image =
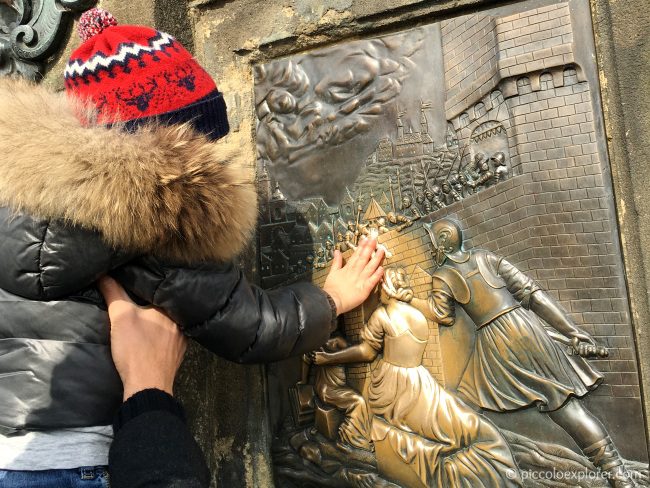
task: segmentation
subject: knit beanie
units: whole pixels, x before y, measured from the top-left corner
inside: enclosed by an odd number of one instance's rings
[[[123,122],[128,130],[135,130],[138,126],[150,122],[169,124],[190,122],[194,129],[205,134],[212,139],[217,139],[227,134],[229,129],[225,102],[214,81],[183,46],[170,35],[145,26],[118,25],[114,17],[104,9],[94,8],[84,13],[80,19],[78,29],[83,44],[73,52],[65,70],[65,87],[69,95],[89,103],[96,108],[99,123],[109,125]]]

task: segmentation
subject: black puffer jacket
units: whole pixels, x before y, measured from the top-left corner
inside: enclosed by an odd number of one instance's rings
[[[237,267],[229,263],[248,242],[256,221],[256,202],[252,179],[240,155],[195,135],[186,127],[157,127],[129,135],[116,128],[82,127],[64,98],[24,83],[1,81],[0,86],[0,432],[109,424],[121,398],[121,384],[111,361],[108,346],[108,320],[104,303],[93,283],[108,272],[136,296],[163,309],[194,339],[219,355],[237,362],[262,362],[280,359],[316,348],[328,338],[332,313],[325,294],[313,285],[303,284],[268,293],[248,284]]]

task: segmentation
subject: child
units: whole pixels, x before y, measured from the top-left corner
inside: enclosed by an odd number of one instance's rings
[[[213,143],[229,131],[224,100],[213,80],[172,36],[144,27],[119,25],[105,10],[93,9],[82,16],[79,27],[83,43],[73,54],[65,70],[67,98],[17,80],[0,83],[0,430],[0,477],[4,487],[55,486],[106,486],[105,465],[111,437],[110,421],[122,398],[122,387],[109,356],[107,314],[94,282],[108,272],[134,296],[165,311],[186,334],[219,355],[239,363],[272,361],[313,350],[328,340],[332,318],[360,304],[381,279],[383,252],[375,252],[376,241],[366,239],[344,268],[338,252],[323,290],[304,282],[268,293],[248,284],[233,262],[252,236],[257,218],[256,194],[246,163],[236,151]]]

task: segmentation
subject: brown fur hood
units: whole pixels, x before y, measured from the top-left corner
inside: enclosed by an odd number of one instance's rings
[[[0,204],[42,218],[60,219],[80,227],[99,231],[110,245],[126,251],[153,255],[186,263],[231,259],[241,251],[251,237],[257,218],[257,201],[249,162],[243,161],[238,151],[208,141],[195,133],[187,126],[149,127],[130,135],[117,127],[83,126],[75,115],[75,109],[64,95],[21,81],[2,80],[0,84]]]

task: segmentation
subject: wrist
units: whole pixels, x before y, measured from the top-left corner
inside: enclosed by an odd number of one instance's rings
[[[342,303],[340,298],[336,292],[323,288],[324,292],[332,310],[332,319],[335,320],[341,313],[345,313],[342,309]]]
[[[167,411],[185,422],[185,416],[181,404],[166,392],[158,389],[146,389],[137,392],[124,402],[120,407],[115,416],[113,426],[115,434],[127,423],[139,416],[154,411]]]
[[[152,380],[150,381],[124,382],[123,401],[127,401],[132,397],[140,392],[147,390],[159,390],[173,397],[173,383],[164,382],[162,381]]]

